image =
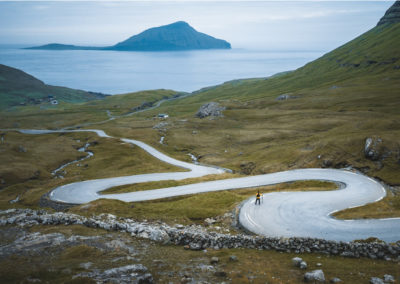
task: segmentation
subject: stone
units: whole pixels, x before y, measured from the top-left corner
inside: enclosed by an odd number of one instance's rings
[[[212,257],[210,262],[211,264],[215,264],[219,263],[219,258],[217,257]]]
[[[217,222],[216,221],[216,220],[212,218],[206,218],[204,221],[205,225],[209,226]]]
[[[94,264],[92,262],[88,262],[86,263],[82,263],[78,266],[82,268],[83,268],[87,270],[91,268],[90,267]]]
[[[395,280],[394,276],[387,274],[385,274],[383,279],[385,283],[394,283],[395,281]]]
[[[322,267],[322,264],[320,263],[316,263],[317,268],[318,267]]]
[[[307,263],[305,261],[301,261],[299,266],[301,270],[302,269],[307,269]]]
[[[197,243],[190,243],[189,246],[191,250],[201,250],[202,248],[201,244]]]
[[[167,126],[170,124],[167,122],[161,122],[153,126],[153,129],[161,130],[165,131]]]
[[[216,117],[220,117],[223,116],[222,113],[223,110],[225,110],[225,107],[219,105],[221,104],[214,102],[210,102],[201,106],[195,116],[199,118],[204,118],[210,116]]]
[[[189,276],[184,276],[181,280],[180,284],[181,282],[183,284],[192,282],[192,278],[188,277]]]
[[[145,273],[144,275],[137,277],[136,281],[137,281],[138,284],[150,284],[154,283],[154,281],[152,275],[149,273]]]
[[[302,258],[298,257],[294,257],[296,258],[292,258],[292,262],[295,267],[300,267],[300,263],[303,261]]]
[[[385,284],[385,283],[381,278],[375,277],[371,277],[369,283],[372,284]]]
[[[132,265],[128,265],[121,267],[114,268],[106,270],[103,273],[106,275],[117,275],[125,273],[131,273],[135,272],[138,273],[138,272],[142,273],[147,272],[147,268],[141,264],[134,264]]]
[[[313,270],[315,271],[308,272],[304,274],[304,280],[307,282],[325,282],[325,278],[324,274],[322,270]]]
[[[378,137],[370,137],[365,140],[364,153],[365,157],[373,161],[376,161],[380,159],[382,154],[382,139]]]
[[[154,241],[160,242],[164,244],[167,244],[170,240],[170,238],[166,231],[165,231],[161,229],[153,229],[155,230],[150,230],[150,236],[149,238]]]
[[[27,152],[26,148],[21,145],[19,145],[18,148],[18,152],[22,153],[26,153]]]
[[[280,95],[275,99],[281,101],[286,100],[298,98],[298,96],[294,96],[290,94],[284,94]]]
[[[336,283],[339,283],[343,281],[339,278],[335,277],[330,279],[330,283],[334,283],[332,284]]]

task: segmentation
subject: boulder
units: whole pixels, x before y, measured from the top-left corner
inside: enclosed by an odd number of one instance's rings
[[[167,244],[170,240],[170,238],[166,231],[165,231],[161,229],[151,229],[149,238],[154,241],[164,243],[162,244]]]
[[[325,278],[324,274],[322,270],[313,270],[315,271],[308,272],[304,274],[304,280],[307,282],[325,282]]]
[[[372,161],[376,161],[380,159],[382,154],[382,139],[378,137],[370,137],[365,140],[364,153],[366,158],[372,160]]]
[[[224,107],[219,104],[215,102],[210,102],[201,106],[195,116],[199,118],[204,118],[210,116],[219,117],[223,116],[222,113],[223,110],[225,110],[225,107]]]
[[[307,263],[305,261],[301,261],[299,266],[301,270],[302,269],[307,269]]]
[[[219,258],[217,257],[212,257],[210,261],[211,264],[217,264],[219,262]]]
[[[381,278],[375,277],[371,277],[370,281],[368,282],[371,284],[385,284],[385,283]]]
[[[395,281],[395,280],[394,276],[387,274],[385,274],[384,277],[384,279],[383,279],[385,283],[394,283]]]
[[[296,257],[292,259],[292,262],[295,267],[300,267],[300,263],[303,261],[302,258],[298,257]]]
[[[207,226],[209,226],[217,222],[216,221],[216,220],[212,218],[207,218],[204,220],[204,224]]]
[[[336,277],[330,279],[330,283],[334,283],[333,284],[342,282],[342,280]]]

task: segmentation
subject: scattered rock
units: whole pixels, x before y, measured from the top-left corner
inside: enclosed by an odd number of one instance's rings
[[[199,243],[190,243],[189,246],[191,250],[200,250],[202,249],[202,245]]]
[[[167,122],[161,122],[153,126],[153,129],[162,130],[160,131],[165,131],[167,130],[167,126],[170,124]]]
[[[128,265],[121,267],[114,268],[103,271],[103,272],[96,270],[92,272],[86,272],[75,275],[73,279],[80,277],[88,277],[93,279],[101,283],[138,283],[136,284],[143,283],[153,283],[153,278],[151,274],[147,272],[147,268],[141,264],[135,264],[131,265]]]
[[[296,257],[292,259],[292,264],[296,267],[300,267],[300,263],[303,261],[302,258],[298,257]]]
[[[395,281],[395,280],[394,276],[387,274],[385,274],[383,279],[385,283],[394,283]]]
[[[207,218],[204,220],[204,224],[207,226],[209,226],[217,222],[216,221],[216,220],[212,218]]]
[[[385,283],[381,278],[375,277],[371,277],[370,281],[368,282],[371,284],[385,284]]]
[[[382,148],[382,139],[378,137],[372,137],[365,139],[364,153],[366,158],[372,160],[372,161],[376,161],[380,159],[382,152],[381,154]]]
[[[211,264],[215,264],[219,263],[219,258],[217,257],[212,257],[210,262]]]
[[[109,231],[127,232],[133,236],[144,237],[159,242],[164,242],[168,239],[170,244],[183,245],[185,249],[202,250],[209,248],[217,249],[228,248],[243,248],[262,249],[292,252],[316,252],[331,255],[340,255],[348,257],[366,257],[376,259],[389,259],[400,260],[400,243],[389,244],[384,242],[340,242],[308,238],[291,238],[285,239],[239,234],[234,235],[217,232],[208,232],[205,227],[198,225],[185,226],[181,225],[170,226],[161,222],[150,223],[145,221],[140,222],[127,218],[116,217],[110,214],[103,214],[86,217],[65,212],[48,213],[44,210],[18,209],[0,210],[0,226],[11,225],[21,226],[48,225],[82,225],[92,228],[99,228]],[[72,236],[68,238],[59,233],[43,235],[35,233],[25,235],[15,241],[11,244],[0,247],[0,255],[6,257],[11,254],[19,254],[23,250],[28,252],[37,248],[46,248],[57,245],[65,246],[69,244],[75,244],[80,242],[84,244],[92,242],[101,237],[95,236],[88,237],[80,236]],[[114,239],[106,244],[105,249],[121,249],[136,254],[136,250],[119,239]],[[301,258],[295,258],[291,261],[297,262],[296,267],[300,267]],[[234,256],[228,261],[234,261]]]
[[[221,104],[214,102],[210,102],[201,106],[197,113],[194,115],[199,118],[204,118],[210,116],[219,117],[223,116],[222,113],[223,110],[225,110],[225,107],[219,105]]]
[[[165,231],[161,229],[151,229],[149,238],[154,241],[164,243],[162,244],[167,244],[170,240],[170,238],[166,231]]]
[[[21,145],[19,145],[18,148],[18,152],[22,153],[26,153],[27,152],[26,148]]]
[[[94,264],[92,262],[88,262],[86,263],[82,263],[79,265],[82,269],[83,268],[87,270],[91,268],[90,267]]]
[[[302,261],[299,266],[301,270],[302,269],[304,269],[302,270],[307,269],[307,263],[304,261]]]
[[[192,278],[189,277],[185,275],[181,280],[181,283],[183,284],[192,282]]]
[[[322,264],[320,263],[316,263],[317,268],[318,267],[322,267]]]
[[[308,272],[304,274],[304,280],[307,282],[325,282],[325,278],[324,274],[322,270],[313,270],[315,271]]]
[[[339,278],[335,277],[330,279],[330,283],[334,283],[332,284],[336,283],[339,283],[343,281]]]
[[[298,98],[298,96],[294,96],[290,94],[284,94],[280,95],[275,99],[281,101],[285,100],[294,99]]]

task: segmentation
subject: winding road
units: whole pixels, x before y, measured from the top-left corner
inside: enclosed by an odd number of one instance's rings
[[[159,173],[128,176],[90,180],[68,184],[55,188],[50,194],[50,198],[55,201],[80,204],[85,203],[101,198],[116,199],[129,202],[151,200],[183,195],[268,185],[301,180],[323,180],[337,182],[343,185],[341,189],[333,191],[313,192],[280,192],[265,194],[261,205],[254,205],[254,198],[249,199],[243,203],[239,215],[239,221],[248,230],[258,234],[274,237],[309,237],[340,241],[347,241],[376,237],[387,242],[394,242],[400,240],[400,218],[353,220],[339,220],[331,217],[331,213],[348,208],[355,207],[380,200],[387,194],[382,184],[366,176],[345,170],[329,169],[302,169],[248,177],[220,180],[160,189],[118,194],[102,195],[98,193],[110,187],[136,183],[165,180],[178,180],[224,173],[223,169],[183,162],[172,158],[144,143],[136,140],[120,138],[121,141],[139,146],[150,154],[162,161],[189,170],[189,172]],[[62,132],[94,132],[101,137],[113,138],[101,130],[90,129],[68,130],[23,130],[13,129],[26,134],[42,134]]]

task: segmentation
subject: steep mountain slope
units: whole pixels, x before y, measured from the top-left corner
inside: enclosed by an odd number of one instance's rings
[[[400,22],[400,2],[397,0],[396,1],[390,8],[389,8],[385,14],[378,23],[378,25],[380,25],[390,23],[396,23]]]
[[[139,34],[132,37],[113,46],[107,47],[90,47],[60,44],[55,43],[46,45],[27,48],[30,49],[61,50],[107,50],[130,51],[176,51],[187,50],[210,49],[230,49],[231,45],[227,41],[215,38],[206,34],[197,31],[187,23],[182,21],[180,21],[167,25],[153,28],[146,30]]]
[[[16,105],[36,104],[48,101],[50,97],[60,101],[71,102],[85,102],[91,100],[104,98],[105,95],[97,93],[93,93],[61,87],[47,85],[34,77],[20,70],[0,64],[0,108],[5,108]]]
[[[333,84],[338,81],[356,78],[368,77],[384,73],[398,76],[400,68],[400,50],[398,47],[400,43],[400,23],[387,23],[389,24],[379,25],[348,43],[330,52],[318,59],[304,66],[293,72],[267,79],[263,81],[254,81],[244,82],[240,87],[235,84],[225,84],[201,93],[191,99],[200,101],[206,98],[236,98],[245,100],[263,97],[269,94],[279,94],[279,92],[289,92],[318,87],[325,85]]]
[[[171,128],[165,140],[167,144],[179,149],[190,149],[191,153],[201,157],[199,161],[210,164],[216,164],[246,173],[262,173],[304,167],[342,167],[351,165],[370,175],[380,178],[391,184],[400,184],[398,173],[400,169],[400,112],[400,43],[400,23],[389,22],[379,25],[355,39],[295,71],[262,80],[237,80],[200,91],[196,95],[165,105],[158,111],[167,113],[171,116],[184,117],[189,121],[183,126]],[[211,101],[215,101],[226,107],[224,117],[216,119],[195,119],[194,116],[200,106]],[[368,137],[377,137],[381,148],[381,157],[375,161],[366,156],[364,146]],[[171,153],[177,150],[170,148]]]

